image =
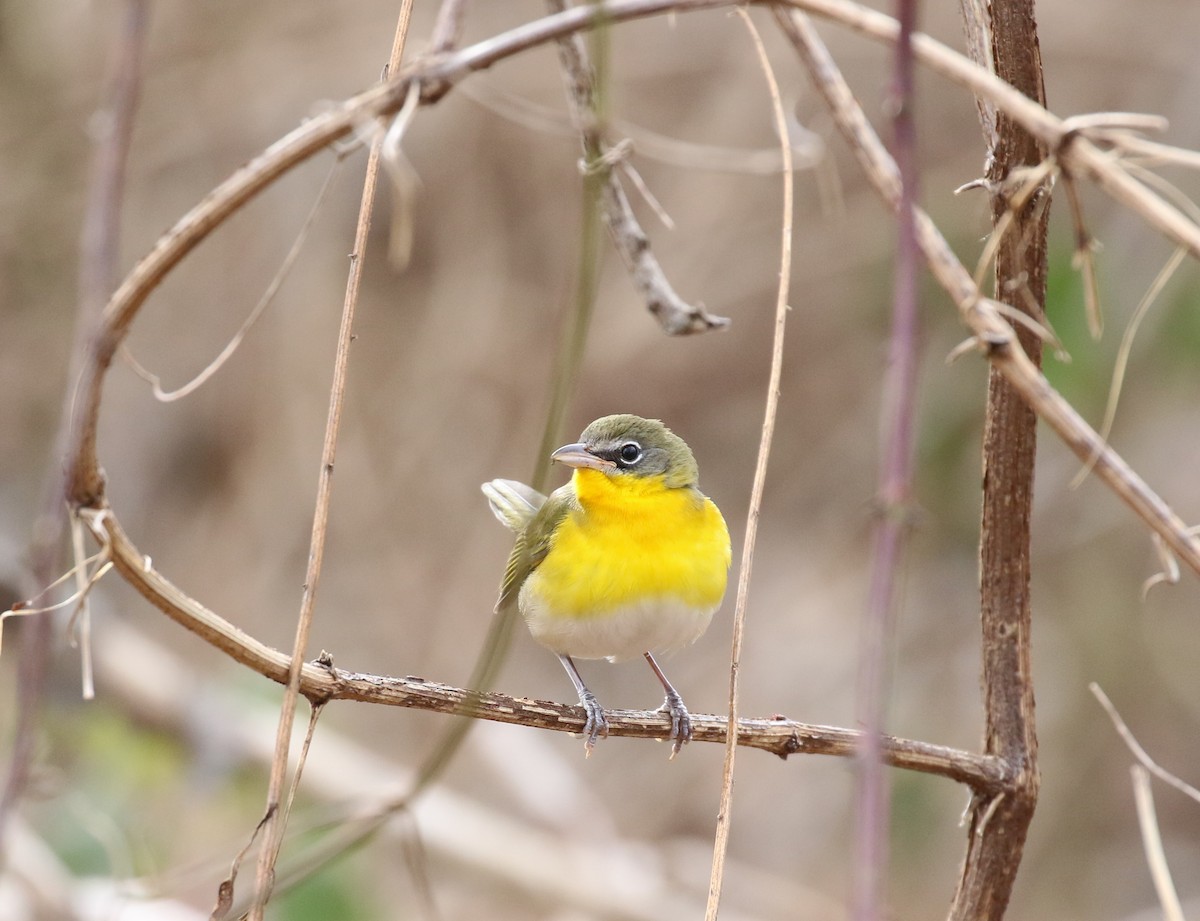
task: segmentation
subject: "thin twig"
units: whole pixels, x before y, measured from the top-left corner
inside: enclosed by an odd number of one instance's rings
[[[1073,266],[1079,273],[1082,281],[1085,310],[1091,335],[1096,341],[1103,335],[1104,321],[1099,294],[1094,255],[1098,245],[1087,229],[1083,214],[1082,203],[1077,184],[1070,172],[1061,172],[1075,237],[1075,245],[1072,262]]]
[[[727,147],[690,141],[662,134],[641,124],[611,116],[606,120],[614,132],[622,135],[631,145],[639,157],[682,169],[752,175],[775,175],[783,169],[778,147],[754,148]],[[528,130],[560,137],[575,137],[579,131],[556,109],[483,83],[465,81],[454,90],[498,117]],[[826,161],[825,148],[818,135],[809,133],[799,136],[793,123],[791,141],[794,171],[817,169]]]
[[[762,40],[749,15],[744,9],[738,8],[738,12],[749,33],[769,92],[775,129],[784,166],[782,173],[782,203],[779,280],[775,308],[772,352],[768,386],[739,572],[731,641],[728,705],[728,725],[738,725],[738,680],[750,582],[761,506],[780,395],[786,323],[791,272],[793,225],[793,175],[787,122],[777,82]],[[726,737],[720,801],[717,817],[705,921],[716,921],[722,891],[731,820],[735,759],[738,740],[735,733]]]
[[[1174,276],[1187,254],[1184,248],[1178,247],[1160,270],[1139,302],[1125,328],[1114,364],[1114,368],[1103,418],[1097,434],[1107,444],[1113,427],[1126,372],[1138,329],[1165,286]],[[1077,488],[1092,471],[1093,462],[1090,458],[1070,482],[1071,488]]]
[[[865,729],[857,763],[852,917],[859,921],[873,921],[882,915],[888,858],[890,788],[882,768],[881,747],[887,686],[887,664],[890,659],[898,601],[897,579],[911,522],[910,509],[913,476],[919,325],[917,282],[919,256],[913,212],[917,196],[917,180],[914,82],[911,40],[916,18],[916,0],[899,0],[900,27],[890,96],[895,113],[892,124],[895,156],[900,182],[900,196],[896,213],[898,228],[893,285],[893,308],[887,367],[882,387],[884,441],[880,466],[871,578],[859,652],[857,692],[858,723]]]
[[[342,161],[338,158],[331,166],[321,187],[291,247],[258,302],[246,317],[242,324],[218,355],[193,378],[178,388],[168,391],[163,389],[161,378],[143,366],[123,343],[121,350],[124,358],[136,375],[148,383],[156,400],[165,404],[184,398],[197,390],[219,371],[237,350],[247,334],[274,299],[302,250],[312,226],[321,210],[328,191]]]
[[[1149,772],[1142,765],[1132,765],[1130,769],[1140,830],[1147,862],[1163,913],[1165,921],[1185,921],[1185,916],[1169,869],[1157,820]]]
[[[1144,749],[1130,730],[1109,698],[1096,682],[1091,682],[1088,687],[1109,716],[1118,734],[1134,756],[1143,766],[1157,777],[1200,804],[1200,790],[1158,765]]]
[[[289,759],[291,737],[299,691],[302,667],[315,607],[315,600],[322,569],[331,501],[335,456],[345,391],[354,317],[373,209],[384,133],[380,130],[374,138],[367,164],[335,357],[328,414],[323,443],[307,568],[285,693],[282,702],[265,808],[264,842],[258,856],[255,883],[255,899],[249,914],[250,921],[262,921],[265,906],[270,897],[275,864],[283,839],[288,810],[280,808]],[[388,64],[388,73],[394,72],[399,66],[406,40],[413,0],[403,0]],[[295,771],[297,782],[303,766],[302,760]]]
[[[1027,592],[1021,596],[1018,585],[1027,575],[1027,560],[1018,561],[1019,531],[1027,531],[1027,513],[1032,468],[1032,439],[1016,440],[1012,464],[1020,454],[1021,476],[993,473],[993,480],[1004,480],[1013,488],[1012,503],[1027,512],[1010,516],[1013,533],[988,545],[987,554],[1006,549],[1014,554],[1013,561],[993,571],[994,560],[981,567],[985,580],[1000,571],[1013,594],[1006,609],[989,586],[984,592],[985,664],[989,752],[999,754],[1012,769],[1011,785],[1002,795],[975,799],[964,876],[951,911],[953,918],[999,918],[1006,906],[1037,788],[1031,689],[1029,685]],[[1027,346],[982,294],[927,215],[914,207],[917,236],[935,277],[951,293],[995,370],[991,378],[1010,381],[1027,403],[1050,415],[1060,411],[1079,417],[1049,385],[1024,348],[1037,348],[1037,336],[1027,335]],[[792,41],[877,191],[893,209],[900,205],[899,171],[867,120],[821,40],[805,16],[776,14],[785,33]],[[1010,413],[1021,413],[1025,407],[1014,399],[1005,403]],[[988,823],[1002,832],[985,837],[978,832]],[[988,501],[1004,502],[993,482]],[[993,449],[989,454],[992,464],[1004,459],[1002,451]],[[998,506],[984,513],[988,516],[1003,515]],[[984,534],[991,533],[990,517],[985,517]],[[1080,431],[1073,420],[1069,431]]]
[[[598,293],[599,274],[600,200],[603,177],[598,172],[583,175],[578,264],[571,307],[567,314],[551,374],[549,403],[530,483],[535,490],[544,494],[550,473],[551,454],[561,437],[570,400],[576,389]],[[517,614],[516,606],[501,606],[494,613],[468,680],[468,686],[475,695],[491,689],[508,652]],[[462,746],[473,721],[461,716],[452,722],[422,762],[410,787],[392,806],[395,811],[403,810],[441,776]],[[587,106],[598,106],[601,93],[595,93],[590,72]],[[600,121],[602,113],[591,110],[580,118]]]
[[[92,654],[90,589],[108,569],[108,562],[98,568],[94,576],[89,576],[86,570],[86,554],[84,548],[84,524],[79,514],[72,514],[70,526],[72,553],[75,564],[73,568],[75,574],[77,602],[68,626],[68,634],[73,645],[79,649],[81,665],[81,695],[84,700],[91,700],[95,698],[94,672]]]

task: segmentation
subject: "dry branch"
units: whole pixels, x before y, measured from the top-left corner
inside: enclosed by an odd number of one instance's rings
[[[702,305],[690,305],[675,292],[651,249],[649,239],[636,217],[621,182],[607,157],[620,152],[606,143],[602,126],[595,116],[597,96],[594,73],[581,33],[573,32],[558,38],[559,57],[566,79],[575,123],[580,133],[584,152],[583,168],[603,170],[601,200],[606,226],[635,286],[652,314],[669,335],[682,335],[726,328],[730,323],[730,319],[709,314]],[[549,8],[560,13],[568,9],[566,0],[548,0]]]
[[[794,214],[792,157],[787,122],[778,83],[760,35],[746,10],[738,10],[750,35],[768,88],[775,130],[783,164],[779,278],[776,294],[770,371],[739,570],[730,653],[728,704],[728,723],[737,724],[739,680],[749,590],[767,469],[777,418],[782,376],[788,301],[790,287]],[[716,921],[721,898],[731,822],[737,740],[726,735],[726,743],[705,921]]]
[[[1139,822],[1147,863],[1163,913],[1164,921],[1187,921],[1176,888],[1172,879],[1159,828],[1154,804],[1149,772],[1142,765],[1132,765],[1130,768]]]
[[[299,693],[314,704],[341,699],[426,710],[564,732],[582,733],[586,717],[581,707],[461,689],[412,676],[392,677],[355,673],[317,663],[305,663],[300,670]],[[87,518],[94,537],[110,549],[115,570],[153,605],[235,661],[279,684],[287,681],[291,659],[288,655],[263,643],[204,607],[158,573],[123,531],[112,512]],[[1007,772],[998,759],[919,741],[885,737],[884,754],[887,763],[900,768],[948,777],[966,785],[981,796],[1001,790],[1008,781]],[[851,757],[861,735],[854,730],[773,719],[738,719],[738,743],[779,755],[814,754]],[[658,711],[606,710],[611,736],[665,739],[670,727]],[[693,715],[693,741],[725,742],[728,722],[721,716]]]
[[[248,921],[261,921],[274,884],[275,868],[290,812],[321,706],[313,706],[307,735],[285,801],[283,797],[303,661],[314,616],[317,590],[322,572],[332,498],[333,473],[345,394],[353,327],[372,216],[385,134],[377,132],[372,142],[364,179],[337,340],[326,425],[323,439],[305,579],[279,719],[262,823],[263,842],[256,865],[255,894]],[[405,0],[401,4],[386,73],[399,67],[407,39],[413,1]],[[443,8],[443,12],[456,6],[452,3]],[[438,23],[443,26],[451,14]],[[438,39],[449,43],[448,36]]]

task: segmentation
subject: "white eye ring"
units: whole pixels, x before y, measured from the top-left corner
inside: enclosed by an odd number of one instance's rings
[[[641,447],[636,441],[630,441],[622,445],[619,451],[619,456],[621,461],[626,464],[635,464],[642,458],[643,454]]]

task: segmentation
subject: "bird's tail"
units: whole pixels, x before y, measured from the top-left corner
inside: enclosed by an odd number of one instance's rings
[[[518,534],[522,532],[546,500],[545,496],[528,486],[517,481],[502,479],[496,479],[482,484],[481,489],[487,498],[491,509],[496,518],[510,530]]]

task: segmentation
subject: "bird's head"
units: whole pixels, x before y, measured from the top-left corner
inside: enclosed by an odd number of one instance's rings
[[[616,414],[597,419],[584,429],[578,442],[560,447],[551,454],[552,460],[577,468],[597,470],[610,477],[661,477],[667,487],[695,486],[698,482],[698,467],[689,446],[661,422],[629,414]]]

